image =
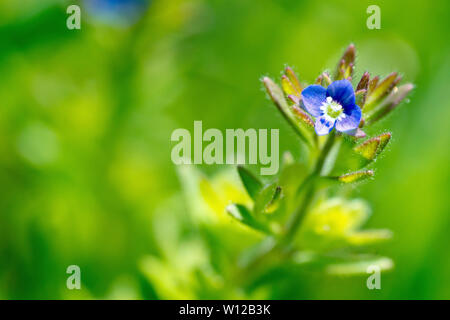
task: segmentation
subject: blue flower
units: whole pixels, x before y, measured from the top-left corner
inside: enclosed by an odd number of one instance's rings
[[[109,25],[126,27],[131,25],[137,21],[144,13],[147,9],[151,1],[147,0],[84,0],[84,4],[86,7],[88,12],[98,21]]]
[[[308,112],[316,118],[315,123],[315,130],[318,135],[325,135],[331,132],[333,128],[343,133],[353,134],[360,124],[362,114],[360,107],[355,104],[355,94],[351,83],[347,80],[337,80],[332,83],[326,88],[319,85],[311,85],[305,88],[301,93],[303,105]]]

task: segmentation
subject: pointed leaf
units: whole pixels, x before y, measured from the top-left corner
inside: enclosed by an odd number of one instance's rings
[[[243,224],[244,224],[253,229],[264,232],[265,233],[271,233],[270,229],[255,219],[248,208],[242,205],[238,204],[231,204],[226,207],[227,214],[228,213],[234,218]]]
[[[355,147],[354,151],[361,155],[362,157],[370,161],[374,160],[377,156],[378,148],[381,142],[381,139],[377,137],[374,137]]]
[[[274,212],[277,208],[279,204],[279,200],[281,199],[281,187],[274,184],[270,184],[263,188],[257,197],[255,201],[255,205],[254,209],[255,215],[266,213],[270,213]]]
[[[368,230],[360,231],[350,234],[347,238],[348,243],[352,245],[359,246],[363,246],[375,244],[386,241],[392,238],[392,231],[385,229],[378,230]]]
[[[279,186],[277,186],[270,202],[266,205],[265,210],[266,213],[273,213],[278,207],[283,196],[282,192],[282,188]]]
[[[382,271],[386,271],[392,269],[394,265],[391,259],[384,257],[380,257],[382,258],[377,258],[359,261],[345,262],[328,265],[326,269],[326,273],[333,275],[345,276],[345,275],[349,276],[354,275],[367,275],[367,270],[373,266],[377,266]]]
[[[372,170],[367,170],[365,171],[361,171],[349,173],[337,177],[337,180],[344,183],[352,183],[362,181],[371,177],[375,174]]]
[[[384,149],[389,142],[392,136],[392,134],[388,132],[387,132],[378,136],[379,139],[380,137],[380,143],[378,147],[377,154],[380,154]]]
[[[242,166],[238,166],[237,169],[242,182],[247,192],[252,199],[255,199],[258,193],[259,193],[263,186],[262,182],[248,170],[244,167]]]

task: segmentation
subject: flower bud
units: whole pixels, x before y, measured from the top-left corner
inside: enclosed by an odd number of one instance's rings
[[[368,124],[372,124],[385,116],[395,108],[408,94],[415,86],[411,84],[406,84],[399,87],[395,87],[392,91],[379,105],[366,115],[366,120]]]
[[[367,112],[373,109],[379,101],[389,94],[397,83],[402,79],[399,77],[397,72],[393,72],[384,79],[368,94],[366,99],[364,108],[366,113]]]
[[[308,128],[310,123],[312,121],[306,114],[302,114],[301,110],[295,105],[291,106],[289,105],[284,96],[282,89],[269,78],[264,76],[263,81],[264,85],[270,97],[284,117],[294,129],[302,140],[312,147],[314,141],[312,140],[314,136],[309,134],[310,129]],[[294,107],[299,110],[294,111]]]
[[[297,95],[301,95],[300,94],[302,90],[302,87],[294,71],[290,67],[286,67],[285,70],[285,74],[289,80],[292,84],[295,90]]]
[[[361,78],[360,81],[357,86],[356,90],[358,91],[363,89],[367,90],[370,77],[368,72],[364,72],[364,73]]]
[[[354,63],[355,61],[355,48],[354,44],[350,44],[344,53],[339,62],[334,76],[334,80],[338,80],[345,79],[352,76]]]
[[[371,170],[367,170],[365,171],[361,171],[349,173],[337,177],[337,180],[344,183],[349,183],[358,182],[364,180],[373,176],[374,172]]]

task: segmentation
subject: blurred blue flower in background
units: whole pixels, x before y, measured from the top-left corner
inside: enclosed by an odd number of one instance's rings
[[[85,0],[84,3],[85,7],[90,15],[96,20],[107,25],[125,27],[132,25],[142,16],[147,9],[151,1],[149,0]]]

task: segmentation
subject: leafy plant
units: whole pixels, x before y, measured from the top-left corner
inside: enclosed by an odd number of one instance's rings
[[[365,130],[394,110],[413,88],[412,84],[398,85],[402,78],[395,72],[382,79],[365,72],[353,88],[351,84],[355,60],[355,47],[351,44],[343,54],[333,75],[323,72],[311,86],[303,87],[291,68],[287,66],[281,79],[281,87],[268,77],[261,79],[272,101],[309,151],[309,159],[304,162],[296,162],[290,152],[284,154],[280,172],[270,181],[266,181],[243,166],[237,166],[237,175],[227,171],[209,179],[192,167],[180,168],[180,174],[193,218],[191,222],[199,232],[189,238],[199,238],[210,248],[208,257],[203,257],[206,262],[200,267],[192,269],[191,277],[196,278],[201,274],[203,287],[199,292],[209,291],[213,282],[216,289],[225,288],[233,294],[217,298],[243,297],[265,297],[256,289],[261,287],[265,274],[281,269],[300,269],[334,275],[350,275],[365,274],[368,266],[377,265],[382,271],[393,268],[393,260],[374,253],[370,248],[389,240],[393,234],[387,229],[370,230],[361,228],[370,216],[370,207],[361,199],[348,200],[345,196],[348,186],[356,186],[362,181],[374,178],[373,163],[391,141],[391,133],[385,132],[368,138]],[[144,270],[154,269],[164,270],[160,262],[146,260],[153,265]],[[161,237],[160,241],[168,242],[167,237]],[[156,274],[151,275],[154,280],[158,278]],[[192,297],[200,297],[194,293]]]
[[[266,233],[268,238],[273,239],[273,245],[271,249],[249,260],[248,266],[252,266],[277,253],[281,261],[301,256],[303,252],[309,252],[308,263],[322,261],[328,272],[341,274],[364,273],[367,261],[381,261],[380,268],[389,269],[394,264],[387,258],[358,253],[361,247],[377,244],[390,238],[392,234],[387,230],[359,230],[370,214],[368,206],[360,200],[347,200],[340,196],[330,196],[329,188],[340,189],[343,184],[354,184],[374,176],[374,171],[367,168],[383,151],[391,139],[391,134],[387,132],[361,142],[367,136],[363,130],[381,119],[393,110],[413,88],[413,84],[406,84],[398,87],[401,78],[395,71],[383,79],[378,76],[372,77],[366,71],[354,89],[351,83],[355,60],[355,46],[350,44],[340,60],[333,76],[324,71],[316,80],[315,84],[304,88],[291,68],[287,67],[281,79],[281,88],[267,76],[262,80],[271,99],[311,152],[310,167],[301,168],[287,156],[280,174],[272,183],[266,185],[242,167],[237,168],[243,184],[253,201],[253,207],[236,204],[229,205],[226,210],[235,218],[249,227]],[[339,267],[332,266],[339,262]]]

